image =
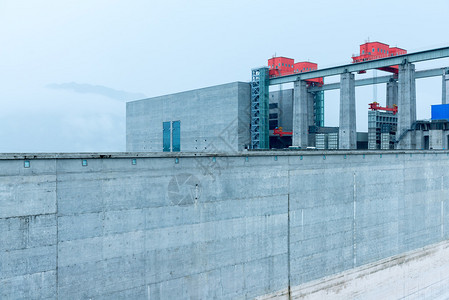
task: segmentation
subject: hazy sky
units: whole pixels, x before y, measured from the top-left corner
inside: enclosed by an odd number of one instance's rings
[[[251,68],[267,64],[268,58],[275,54],[302,60],[312,60],[322,67],[351,62],[351,56],[367,38],[404,48],[410,52],[449,45],[448,23],[449,1],[338,1],[226,1],[80,0],[76,1],[46,0],[0,0],[0,152],[50,152],[125,151],[125,105],[127,101],[236,81],[249,81]],[[418,119],[430,118],[430,104],[438,104],[441,100],[441,78],[417,80]],[[373,87],[356,88],[358,131],[367,131],[367,104],[373,100]],[[325,92],[325,121],[328,126],[338,126],[339,90]],[[449,66],[449,59],[416,65],[417,69]],[[384,103],[386,85],[377,85],[378,100]],[[336,81],[331,77],[327,82]]]

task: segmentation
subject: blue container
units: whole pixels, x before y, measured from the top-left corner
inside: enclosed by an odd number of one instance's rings
[[[431,105],[431,119],[434,120],[440,120],[444,119],[449,120],[449,104],[444,104],[440,105]]]

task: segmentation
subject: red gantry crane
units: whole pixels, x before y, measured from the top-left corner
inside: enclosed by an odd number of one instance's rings
[[[272,78],[289,75],[317,70],[318,66],[316,63],[304,61],[305,62],[294,62],[294,59],[289,58],[285,57],[275,57],[268,59],[269,77]],[[322,77],[318,78],[314,78],[305,80],[309,85],[318,86],[322,86],[324,81]]]
[[[398,108],[396,104],[393,105],[393,107],[381,107],[378,102],[372,102],[374,103],[369,103],[369,109],[374,110],[378,110],[389,111],[393,112],[393,116],[394,115],[398,112]]]
[[[279,135],[280,137],[285,136],[292,136],[292,133],[294,132],[288,132],[286,131],[284,132],[282,127],[277,127],[273,130],[273,134],[275,135]]]
[[[360,51],[359,55],[353,55],[352,57],[353,63],[357,63],[366,61],[380,59],[395,56],[407,54],[407,50],[401,48],[395,47],[391,47],[387,44],[378,42],[367,42],[364,44],[360,45]],[[392,66],[377,68],[380,70],[390,72],[398,75],[398,66]],[[357,73],[366,73],[366,71],[361,71]]]

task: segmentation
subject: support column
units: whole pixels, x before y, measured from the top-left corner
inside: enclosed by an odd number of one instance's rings
[[[394,104],[398,105],[398,84],[396,80],[392,79],[390,79],[386,86],[387,89],[386,94],[386,106],[389,107],[393,107]]]
[[[308,126],[312,126],[315,125],[314,106],[314,96],[311,92],[307,92],[307,96],[308,116]]]
[[[313,93],[309,92],[307,92],[307,101],[308,111],[307,115],[308,117],[307,132],[309,132],[309,127],[315,125],[314,105],[314,97]],[[307,138],[308,138],[307,145],[310,146],[314,147],[315,145],[315,139],[313,134],[313,136],[308,133]]]
[[[415,132],[411,130],[413,124],[416,120],[416,99],[415,76],[415,65],[408,63],[399,65],[398,83],[398,125],[396,135],[396,141],[398,141],[396,147],[398,149],[415,149],[416,147]]]
[[[294,84],[293,111],[293,123],[292,130],[293,128],[292,145],[297,146],[305,149],[308,145],[308,100],[307,85],[305,81],[295,81]]]
[[[442,79],[442,104],[447,104],[449,100],[449,74],[443,74]]]
[[[340,109],[339,132],[339,149],[357,149],[356,119],[355,94],[355,89],[354,74],[348,73],[341,74],[340,91]]]

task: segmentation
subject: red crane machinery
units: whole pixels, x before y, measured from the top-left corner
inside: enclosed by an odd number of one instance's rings
[[[402,55],[407,54],[407,50],[401,48],[395,47],[391,47],[387,44],[378,42],[367,42],[364,44],[360,45],[360,52],[358,56],[352,55],[352,63],[364,62],[365,61],[374,60],[388,57]],[[398,66],[396,65],[395,66],[383,67],[377,69],[397,74],[398,74]],[[361,71],[358,73],[366,73],[366,71]]]
[[[294,59],[289,58],[285,57],[275,57],[268,59],[269,73],[269,77],[271,78],[289,75],[317,70],[318,66],[316,63],[310,62],[300,62],[294,63]],[[309,85],[322,86],[324,82],[322,77],[318,78],[309,79],[305,80]]]
[[[292,136],[292,133],[294,132],[284,132],[282,127],[277,127],[273,130],[273,134],[275,135],[279,135],[279,137],[288,136]]]
[[[369,109],[374,110],[378,110],[389,111],[393,112],[393,116],[394,115],[398,112],[398,108],[396,104],[393,105],[393,107],[381,107],[378,102],[372,102],[374,103],[369,103]]]

